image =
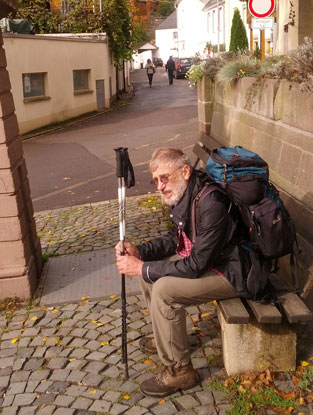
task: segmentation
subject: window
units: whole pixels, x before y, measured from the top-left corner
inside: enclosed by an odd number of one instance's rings
[[[74,69],[73,74],[74,92],[89,92],[89,76],[90,70],[75,70]]]
[[[28,98],[45,97],[45,73],[28,73],[22,75],[23,85],[23,92],[24,98]]]

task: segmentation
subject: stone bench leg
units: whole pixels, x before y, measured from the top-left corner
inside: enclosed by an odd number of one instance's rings
[[[279,324],[261,324],[254,322],[247,324],[228,324],[221,313],[218,309],[218,317],[221,325],[222,337],[224,365],[228,375],[234,375],[246,372],[261,372],[266,369],[270,369],[274,371],[281,371],[294,370],[296,366],[296,334],[291,325],[287,323]]]

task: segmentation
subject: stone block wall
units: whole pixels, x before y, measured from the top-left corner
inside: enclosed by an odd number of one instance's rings
[[[40,242],[36,232],[35,224],[26,167],[23,155],[22,144],[18,136],[18,127],[9,77],[6,67],[6,58],[1,33],[0,36],[0,230],[0,298],[13,297],[30,298],[35,290],[40,276],[41,266],[41,253]]]
[[[198,88],[199,127],[200,133],[209,135],[222,146],[229,146],[240,145],[257,153],[268,162],[270,169],[270,180],[279,188],[281,196],[294,220],[299,238],[302,252],[299,256],[301,265],[300,276],[303,286],[309,278],[313,278],[313,131],[313,94],[301,92],[298,85],[289,82],[271,79],[265,80],[258,80],[254,78],[243,78],[234,85],[218,83],[214,84],[208,79],[204,77]],[[313,292],[310,301],[313,305]]]

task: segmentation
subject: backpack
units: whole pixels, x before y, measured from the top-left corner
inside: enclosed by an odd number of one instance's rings
[[[269,171],[268,164],[257,154],[239,146],[230,148],[222,147],[212,150],[206,165],[206,171],[215,183],[215,189],[219,188],[225,194],[238,209],[248,236],[248,240],[243,246],[249,252],[252,266],[247,278],[247,288],[251,296],[255,298],[263,292],[268,283],[268,278],[271,272],[278,272],[278,258],[290,254],[291,268],[295,292],[298,288],[294,270],[294,244],[297,243],[295,228],[292,220],[280,197],[278,191],[273,184],[269,182]],[[272,265],[272,259],[276,261],[273,269]]]

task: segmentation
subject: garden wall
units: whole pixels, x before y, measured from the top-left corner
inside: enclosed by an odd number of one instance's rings
[[[302,252],[299,256],[301,267],[300,277],[302,286],[313,278],[313,104],[313,94],[301,92],[298,85],[285,81],[267,79],[261,80],[246,77],[241,79],[233,86],[220,83],[215,84],[207,78],[203,78],[198,87],[198,108],[200,137],[204,134],[210,136],[222,146],[229,146],[240,145],[258,153],[268,162],[270,169],[270,179],[278,188],[294,220],[296,227]],[[313,295],[312,291],[307,301],[313,305]]]

